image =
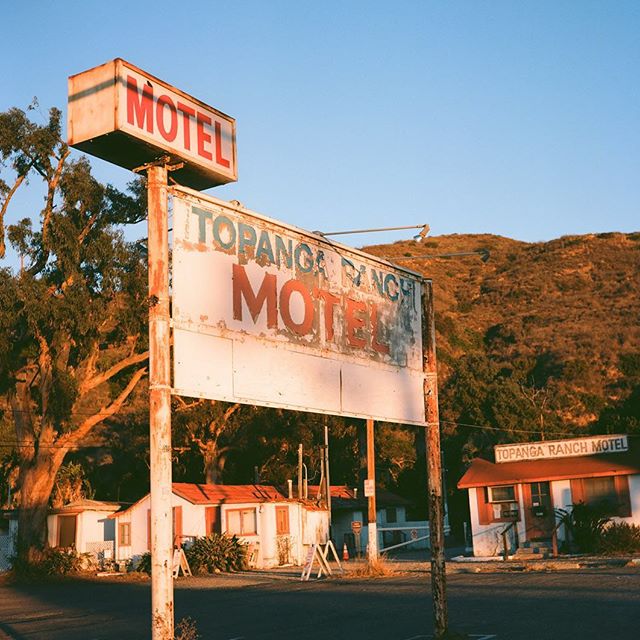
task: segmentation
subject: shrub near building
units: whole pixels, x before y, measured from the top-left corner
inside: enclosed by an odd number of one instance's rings
[[[243,543],[235,536],[214,533],[209,536],[198,538],[186,549],[185,553],[192,572],[196,574],[226,572],[244,570],[247,566],[247,545]]]
[[[612,555],[637,553],[640,552],[640,526],[629,524],[625,522],[611,522],[602,532],[599,542],[599,550],[603,553]]]

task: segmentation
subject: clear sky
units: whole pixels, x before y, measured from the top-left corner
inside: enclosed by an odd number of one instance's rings
[[[505,1],[359,1],[250,0],[169,2],[5,0],[2,12],[0,111],[15,105],[24,109],[36,95],[44,114],[51,105],[66,109],[66,77],[119,56],[236,118],[239,182],[209,191],[218,197],[239,200],[247,207],[303,228],[327,230],[430,223],[433,235],[453,233],[492,233],[533,242],[563,235],[640,229],[640,1]],[[93,158],[96,177],[122,187],[132,178],[129,172]],[[354,237],[349,242],[356,245],[407,238],[409,233]]]

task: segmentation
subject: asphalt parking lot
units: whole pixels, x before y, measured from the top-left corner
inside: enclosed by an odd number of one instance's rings
[[[404,575],[380,579],[342,579],[301,582],[292,575],[240,574],[225,576],[179,579],[175,591],[176,620],[192,618],[203,640],[315,639],[420,640],[430,638],[433,630],[428,573],[412,572]],[[450,628],[475,640],[636,639],[640,628],[640,568],[611,567],[603,569],[570,570],[554,572],[458,573],[447,576]],[[0,585],[0,638],[18,640],[105,640],[149,638],[150,582],[134,582],[111,579],[105,582],[72,580],[42,585]]]

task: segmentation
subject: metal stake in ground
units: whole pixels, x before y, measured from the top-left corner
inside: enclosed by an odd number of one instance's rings
[[[431,574],[435,638],[443,638],[448,630],[444,537],[444,515],[438,398],[436,349],[433,293],[431,280],[424,280],[422,295],[422,324],[424,387],[424,395],[426,426],[425,440],[426,439],[431,559]]]
[[[169,295],[168,218],[167,169],[165,164],[147,166],[148,192],[148,253],[149,275],[149,371],[150,439],[151,556],[152,560],[151,582],[152,626],[152,640],[172,640],[174,636],[174,612],[172,562],[171,449],[171,404]]]

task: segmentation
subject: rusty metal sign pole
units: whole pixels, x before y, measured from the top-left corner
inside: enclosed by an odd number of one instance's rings
[[[151,562],[152,640],[174,640],[174,609],[172,563],[172,525],[171,410],[170,347],[168,226],[168,199],[166,158],[146,167],[148,184],[148,246],[149,286],[149,371],[150,435]]]
[[[424,280],[422,291],[422,321],[424,388],[424,395],[426,426],[425,438],[426,444],[429,508],[429,522],[431,557],[431,575],[435,638],[443,638],[447,634],[448,626],[445,561],[444,528],[444,511],[438,398],[435,326],[433,293],[431,280]]]
[[[369,483],[368,508],[368,561],[372,562],[378,559],[378,555],[377,521],[376,508],[375,481],[375,460],[374,437],[374,419],[366,419],[366,426],[367,458],[367,475]]]

